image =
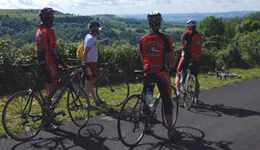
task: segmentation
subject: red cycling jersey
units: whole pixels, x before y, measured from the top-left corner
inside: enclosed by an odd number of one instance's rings
[[[41,61],[46,61],[46,64],[50,64],[55,63],[55,58],[58,58],[57,50],[56,38],[55,31],[53,30],[49,27],[44,26],[40,28],[39,27],[36,33],[36,38],[37,54],[37,58]]]
[[[143,65],[143,67],[146,71],[147,69],[152,73],[157,73],[161,71],[164,69],[165,61],[165,56],[167,53],[168,52],[174,52],[173,45],[172,47],[172,42],[169,36],[159,32],[155,33],[156,32],[150,32],[142,38],[139,44],[139,53],[141,53],[143,58],[144,67]],[[163,38],[164,36],[168,42],[169,45],[167,47],[167,44]]]
[[[187,43],[185,47],[188,48],[188,49],[191,54],[193,60],[198,61],[200,60],[200,57],[202,49],[202,41],[203,41],[202,37],[198,34],[199,33],[193,30],[189,30],[183,34],[182,37],[184,39],[188,42]]]
[[[53,83],[58,83],[58,72],[57,63],[60,63],[56,61],[59,60],[59,56],[57,50],[56,38],[55,31],[50,28],[51,27],[42,26],[42,27],[37,29],[36,34],[36,46],[37,50],[36,53],[39,63],[45,64],[44,67],[44,68],[46,71],[46,82]]]

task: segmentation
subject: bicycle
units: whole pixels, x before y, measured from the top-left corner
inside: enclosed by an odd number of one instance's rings
[[[124,102],[120,110],[120,111],[117,123],[117,129],[120,141],[126,146],[131,147],[132,147],[136,145],[140,142],[144,135],[145,131],[149,130],[152,127],[148,125],[152,125],[153,120],[157,120],[157,116],[156,112],[159,102],[161,98],[160,94],[158,94],[157,98],[153,98],[153,106],[151,107],[146,104],[144,96],[145,96],[145,92],[144,89],[147,88],[143,86],[142,91],[136,94],[134,94],[128,97]],[[178,102],[176,99],[176,90],[172,85],[172,89],[173,95],[171,98],[173,106],[173,120],[172,125],[174,126],[176,123],[178,115]],[[167,124],[163,111],[164,109],[163,104],[161,107],[162,125],[166,128],[168,127]],[[136,70],[135,72],[137,76],[138,76],[142,77],[144,72],[143,70]],[[129,129],[133,134],[137,133],[137,135],[132,135],[126,136],[127,130]],[[145,109],[147,109],[151,111],[147,114],[144,113]],[[155,85],[155,83],[151,82],[153,83],[150,83],[149,87]],[[126,126],[125,130],[122,129]],[[135,139],[132,141],[130,140]],[[126,124],[129,123],[129,125]]]
[[[103,63],[100,64],[101,67],[97,69],[97,76],[94,82],[96,95],[99,100],[105,100],[106,104],[109,105],[114,106],[118,106],[122,105],[125,99],[129,96],[130,90],[129,84],[122,74],[119,74],[117,70],[119,70],[118,69],[114,61],[113,62],[109,62]],[[78,80],[78,84],[75,84],[75,88],[79,89],[83,94],[84,92],[84,85],[85,81],[84,80],[82,68],[81,68],[73,72],[74,77],[72,78]],[[76,62],[80,60],[70,59],[71,60]],[[120,100],[119,102],[117,101]]]
[[[40,88],[39,85],[42,85],[43,78],[39,74],[39,65],[34,63],[32,64],[22,64],[21,69],[26,72],[32,74],[33,78],[31,86],[28,90],[18,92],[14,94],[9,98],[4,106],[2,116],[2,122],[4,129],[9,136],[14,139],[18,141],[27,141],[35,137],[39,133],[42,128],[53,120],[56,116],[61,115],[65,115],[65,111],[54,112],[60,102],[62,97],[67,91],[67,107],[69,115],[72,121],[76,126],[81,127],[85,126],[88,121],[90,116],[89,111],[86,107],[86,98],[81,96],[73,87],[73,82],[69,79],[71,78],[71,74],[63,69],[61,76],[59,76],[59,83],[62,87],[62,90],[58,97],[57,101],[53,102],[52,106],[47,108],[47,106]],[[70,69],[77,69],[83,66],[78,66],[70,67]],[[35,95],[37,91],[39,96]]]
[[[223,80],[228,77],[235,78],[237,79],[243,77],[240,75],[232,73],[229,71],[227,69],[224,65],[221,69],[216,68],[214,69],[214,73],[215,73],[218,79]],[[212,75],[213,73],[212,72],[208,72],[208,75]]]
[[[192,106],[194,102],[195,90],[196,87],[195,82],[195,77],[191,72],[190,68],[194,65],[193,62],[190,62],[187,69],[182,71],[181,73],[181,77],[180,81],[181,85],[181,92],[182,90],[180,97],[178,98],[183,100],[183,105],[185,109],[189,110]]]

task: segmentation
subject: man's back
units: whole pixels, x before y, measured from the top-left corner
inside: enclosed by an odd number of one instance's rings
[[[40,27],[42,28],[38,28],[36,34],[36,40],[37,52],[37,56],[39,60],[46,60],[47,65],[48,64],[50,64],[54,63],[54,57],[53,50],[57,47],[55,31],[50,28],[46,27]]]
[[[154,72],[160,72],[161,70],[164,66],[163,66],[165,62],[165,56],[167,52],[172,52],[173,50],[172,44],[171,40],[169,36],[161,33],[160,32],[154,33],[156,32],[151,32],[142,37],[139,47],[139,52],[142,54],[143,58],[144,65],[144,69],[149,69],[149,71]],[[164,39],[163,40],[163,35],[166,38]],[[164,41],[167,40],[168,40],[168,42]]]

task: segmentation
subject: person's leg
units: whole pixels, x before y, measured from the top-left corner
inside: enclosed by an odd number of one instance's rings
[[[48,109],[52,104],[52,102],[51,100],[57,89],[58,81],[58,70],[56,65],[54,64],[50,64],[52,65],[46,65],[45,68],[46,69],[45,74],[46,80],[44,84],[46,91],[46,97],[45,101],[47,105]],[[58,126],[54,125],[58,123],[54,118],[50,123],[45,125],[45,129],[48,130],[54,130],[58,128]]]
[[[195,91],[194,95],[194,99],[195,103],[200,103],[198,101],[200,89],[200,86],[198,76],[199,66],[198,62],[195,62],[194,66],[191,68],[191,72],[195,77],[195,89],[194,93]]]
[[[181,89],[180,84],[180,79],[181,75],[178,71],[175,78],[175,82],[176,90],[177,95],[180,95],[180,87]]]
[[[161,94],[161,98],[163,103],[164,108],[164,112],[167,124],[168,132],[168,136],[171,137],[173,136],[174,132],[174,130],[172,122],[173,122],[172,117],[173,113],[172,111],[173,105],[171,99],[172,92],[171,85],[170,75],[166,72],[162,72],[157,75],[159,77],[156,80],[160,94]]]
[[[85,80],[85,84],[84,91],[85,95],[87,98],[87,104],[90,105],[89,93],[88,88],[88,82],[86,77]]]
[[[52,102],[51,99],[55,93],[57,89],[58,81],[58,73],[57,66],[54,64],[50,64],[45,66],[45,83],[44,83],[46,91],[46,98],[45,100],[47,105],[50,106],[51,106]]]
[[[99,102],[97,98],[96,94],[94,90],[94,76],[93,71],[95,74],[95,65],[94,67],[92,63],[87,63],[86,66],[86,74],[85,83],[85,87],[84,91],[86,96],[87,96],[87,106],[88,104],[87,108],[91,110],[95,110],[98,109],[98,108],[92,105],[91,104],[89,98],[89,92],[90,94],[91,95],[94,102],[97,103]]]
[[[93,80],[91,81],[87,81],[86,86],[86,90],[88,93],[89,91],[94,101],[98,100],[97,99],[96,92],[95,94],[94,87],[94,83],[93,85],[94,81]]]
[[[179,62],[178,66],[176,70],[177,74],[176,75],[175,81],[176,89],[176,93],[178,97],[180,94],[181,85],[180,82],[181,75],[181,71],[183,68],[185,64],[185,60],[184,57],[181,57],[181,58]]]
[[[195,76],[195,98],[199,99],[197,98],[199,98],[200,86],[198,76]]]

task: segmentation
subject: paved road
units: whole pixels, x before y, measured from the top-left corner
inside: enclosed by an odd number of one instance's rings
[[[133,150],[155,149],[158,150],[219,150],[260,150],[260,97],[260,79],[254,79],[242,83],[230,85],[223,87],[202,92],[201,95],[201,100],[206,104],[202,106],[194,108],[189,111],[180,108],[178,121],[176,125],[177,130],[181,130],[182,132],[180,138],[172,142],[168,141],[166,135],[166,130],[159,124],[154,127],[152,133],[144,136],[143,140]],[[58,131],[51,133],[42,131],[34,140],[22,143],[14,141],[10,139],[0,139],[0,149],[3,150],[15,149],[19,150],[44,149],[56,149],[79,150],[83,149],[92,150],[122,150],[129,149],[121,144],[121,143],[118,139],[116,127],[116,120],[110,117],[91,118],[88,126],[80,129],[69,123],[62,126]]]

